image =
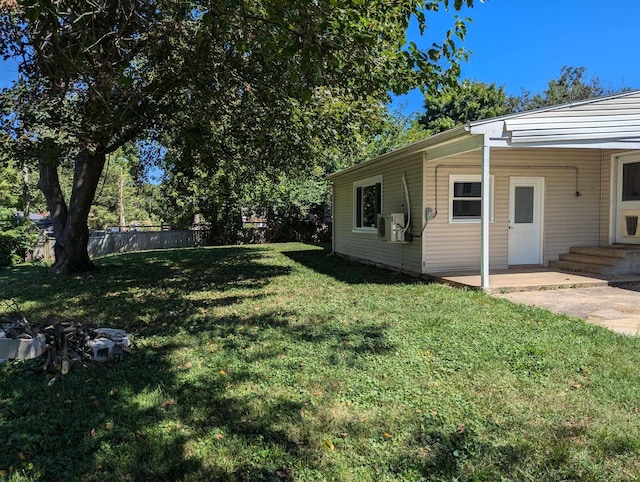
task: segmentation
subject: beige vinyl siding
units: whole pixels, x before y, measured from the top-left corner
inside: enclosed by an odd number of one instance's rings
[[[481,151],[477,150],[451,157],[438,159],[426,162],[424,173],[425,197],[425,206],[434,209],[437,213],[436,217],[429,221],[423,235],[423,242],[425,263],[424,272],[433,272],[479,268],[480,262],[481,223],[449,223],[450,212],[449,189],[449,175],[460,174],[476,175],[481,173]],[[490,225],[491,247],[491,260],[497,260],[501,251],[500,240],[494,231],[495,222]],[[500,213],[500,204],[494,204],[495,220],[506,217]],[[438,167],[437,204],[436,199],[435,176],[436,167]],[[495,178],[494,183],[498,183],[499,179]],[[426,158],[429,159],[429,151]]]
[[[422,272],[422,258],[420,237],[409,243],[388,243],[378,239],[377,233],[354,232],[353,203],[354,205],[353,182],[382,174],[382,213],[406,212],[406,202],[402,184],[402,175],[405,174],[410,195],[411,209],[411,232],[418,235],[422,225],[422,176],[423,158],[421,152],[395,162],[356,170],[334,178],[334,250],[338,254],[418,274]]]
[[[494,177],[494,222],[490,224],[490,269],[505,269],[508,265],[509,184],[511,176],[524,177],[543,177],[545,181],[543,251],[544,263],[557,259],[559,254],[566,252],[572,246],[598,245],[602,236],[603,223],[608,226],[608,217],[603,219],[601,171],[603,155],[610,160],[610,153],[592,149],[493,148],[491,152],[491,173]],[[479,270],[481,244],[480,223],[449,223],[449,174],[480,174],[481,150],[460,155],[426,162],[424,171],[425,201],[427,207],[435,207],[435,169],[438,164],[438,192],[437,217],[429,222],[424,238],[425,264],[424,271],[428,273],[457,270]],[[575,171],[571,166],[578,167],[580,196],[576,196],[576,182]]]

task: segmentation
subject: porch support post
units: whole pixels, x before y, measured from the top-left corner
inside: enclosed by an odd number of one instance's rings
[[[490,182],[490,153],[489,138],[487,134],[483,134],[482,172],[481,215],[481,267],[480,271],[481,279],[481,288],[486,290],[490,287],[489,276],[489,264],[490,242],[489,236],[491,187]]]

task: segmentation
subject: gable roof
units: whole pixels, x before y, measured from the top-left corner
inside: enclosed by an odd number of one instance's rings
[[[456,143],[474,136],[484,135],[491,147],[532,147],[640,149],[640,89],[618,94],[505,115],[499,117],[474,121],[444,132],[439,133],[356,165],[328,176],[332,178],[379,163],[391,162],[441,145]]]

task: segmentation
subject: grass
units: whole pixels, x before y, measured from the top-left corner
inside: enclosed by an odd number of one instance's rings
[[[15,299],[34,323],[51,314],[129,330],[135,337],[133,354],[113,363],[78,368],[49,387],[38,362],[16,362],[0,366],[0,472],[8,480],[373,480],[639,480],[640,476],[640,339],[618,335],[575,319],[489,297],[482,293],[430,284],[330,257],[323,248],[295,243],[260,247],[230,247],[138,253],[98,259],[99,270],[90,276],[58,278],[39,266],[0,270],[0,300]]]

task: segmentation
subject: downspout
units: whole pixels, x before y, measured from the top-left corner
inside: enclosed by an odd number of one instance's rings
[[[490,217],[490,201],[491,197],[490,174],[490,147],[488,134],[483,134],[482,176],[481,213],[481,265],[480,270],[481,284],[481,288],[486,291],[490,288],[489,275],[489,267],[490,241],[489,237]]]
[[[406,232],[410,230],[411,218],[411,207],[408,187],[405,173],[402,174],[402,179],[404,190],[407,206],[407,220],[406,225],[402,231],[402,235],[404,236]]]

